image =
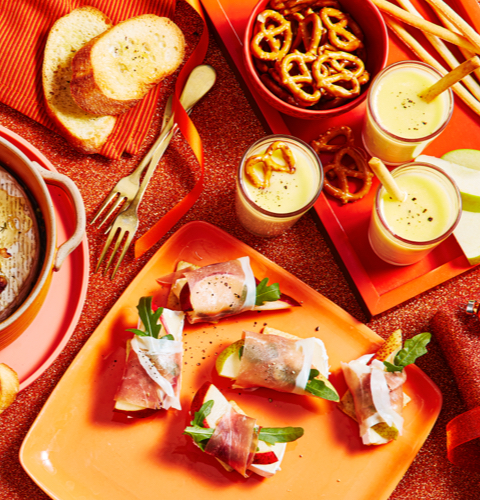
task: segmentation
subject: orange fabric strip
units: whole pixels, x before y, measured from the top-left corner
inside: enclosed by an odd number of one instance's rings
[[[200,165],[201,170],[200,175],[192,191],[163,217],[149,230],[135,242],[135,258],[140,257],[154,245],[166,234],[194,204],[203,190],[204,164],[203,148],[200,137],[194,125],[180,103],[179,98],[185,82],[192,70],[204,60],[208,46],[209,35],[206,22],[201,8],[197,0],[186,0],[198,13],[201,17],[204,23],[204,27],[200,41],[180,73],[176,84],[173,105],[176,120],[183,135],[190,145]]]
[[[458,416],[450,421],[447,425],[447,451],[449,460],[456,465],[476,472],[480,472],[480,407],[477,407]]]
[[[31,2],[15,0],[2,0],[0,23],[0,89],[0,101],[13,108],[52,130],[57,130],[45,111],[41,78],[43,51],[50,28],[57,19],[86,3],[82,0],[42,0],[42,2]],[[124,151],[135,154],[148,133],[156,108],[159,92],[159,87],[151,91],[140,104],[119,119],[111,136],[100,153],[110,158],[119,158]],[[105,13],[115,24],[125,19],[146,13],[152,13],[170,18],[174,15],[176,0],[92,0],[87,3]]]

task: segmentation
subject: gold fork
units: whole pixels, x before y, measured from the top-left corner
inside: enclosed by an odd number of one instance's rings
[[[120,179],[112,189],[95,215],[89,224],[94,224],[111,203],[110,208],[98,226],[101,227],[117,209],[121,208],[126,209],[135,197],[140,185],[140,179],[153,156],[155,149],[161,145],[166,136],[161,134],[157,140],[138,166],[131,174]],[[188,113],[186,102],[191,102],[191,93],[193,88],[193,84],[197,85],[204,76],[210,82],[213,68],[206,65],[199,65],[192,71],[181,95],[180,101]],[[171,110],[172,100],[171,96],[167,103],[164,113],[161,131],[163,131],[171,118]],[[194,101],[190,108],[196,103]]]
[[[125,237],[125,242],[111,277],[113,279],[133,239],[139,225],[137,210],[146,189],[159,161],[171,140],[178,127],[172,116],[151,150],[151,159],[142,183],[129,206],[118,214],[110,228],[107,240],[104,246],[98,263],[95,272],[99,269],[115,236],[117,236],[115,244],[106,266],[104,274],[108,271],[119,248]],[[182,93],[181,101],[186,111],[190,112],[192,108],[211,88],[215,81],[216,74],[212,67],[204,65],[194,69],[188,80]]]

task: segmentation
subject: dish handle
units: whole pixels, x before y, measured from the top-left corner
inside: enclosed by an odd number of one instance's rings
[[[43,179],[49,183],[59,187],[67,193],[73,203],[76,216],[76,226],[73,235],[66,241],[58,247],[53,269],[58,272],[67,256],[80,245],[84,237],[86,229],[86,215],[83,200],[80,191],[74,182],[68,177],[57,172],[48,170],[33,160],[32,163],[38,170]]]

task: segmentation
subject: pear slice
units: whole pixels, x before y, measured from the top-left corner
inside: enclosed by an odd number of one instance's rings
[[[0,414],[10,406],[16,398],[17,394],[19,390],[19,381],[17,373],[11,368],[7,364],[0,363]]]
[[[480,238],[478,228],[480,228],[480,212],[475,212],[463,211],[461,219],[454,231],[454,235],[462,249],[470,265],[475,265],[480,263]]]
[[[222,351],[217,358],[215,366],[217,371],[220,376],[232,379],[236,378],[238,375],[240,370],[241,356],[242,349],[244,345],[244,339],[240,339],[229,346]]]
[[[393,359],[396,354],[401,350],[403,344],[402,337],[402,333],[401,328],[393,332],[386,340],[381,346],[375,354],[374,358],[383,361],[387,360],[393,363]]]

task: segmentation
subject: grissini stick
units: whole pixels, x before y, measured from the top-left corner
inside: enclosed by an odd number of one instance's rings
[[[405,201],[407,197],[407,192],[401,190],[397,184],[394,178],[385,165],[379,158],[373,157],[368,162],[370,167],[379,180],[390,196],[401,202]]]
[[[424,62],[434,67],[444,76],[447,72],[443,66],[425,50],[423,46],[401,26],[398,22],[387,16],[385,20],[390,29],[395,32],[398,37]],[[480,102],[471,95],[461,84],[458,83],[452,86],[452,90],[477,114],[480,116]]]
[[[480,47],[480,35],[460,16],[449,6],[442,0],[426,0],[431,6],[444,14],[461,32],[475,47]]]
[[[428,33],[424,33],[426,37],[452,70],[453,70],[461,64],[443,41],[437,37]],[[478,100],[480,98],[480,87],[476,81],[468,74],[463,78],[462,82]],[[410,1],[411,0],[397,0],[400,6],[412,14],[422,17],[418,11]],[[462,52],[464,51],[470,55],[465,59],[471,59],[475,54],[460,48]],[[458,33],[454,25],[452,31]],[[451,29],[447,26],[448,29]]]
[[[446,90],[464,78],[476,69],[480,68],[480,60],[478,56],[474,56],[455,68],[444,76],[427,90],[421,97],[427,102],[429,103]]]
[[[416,15],[411,14],[403,9],[385,0],[373,0],[373,3],[382,11],[406,23],[423,31],[430,33],[451,43],[465,48],[475,53],[480,53],[480,41],[478,45],[471,43],[467,37],[454,33],[443,27],[430,22]]]

